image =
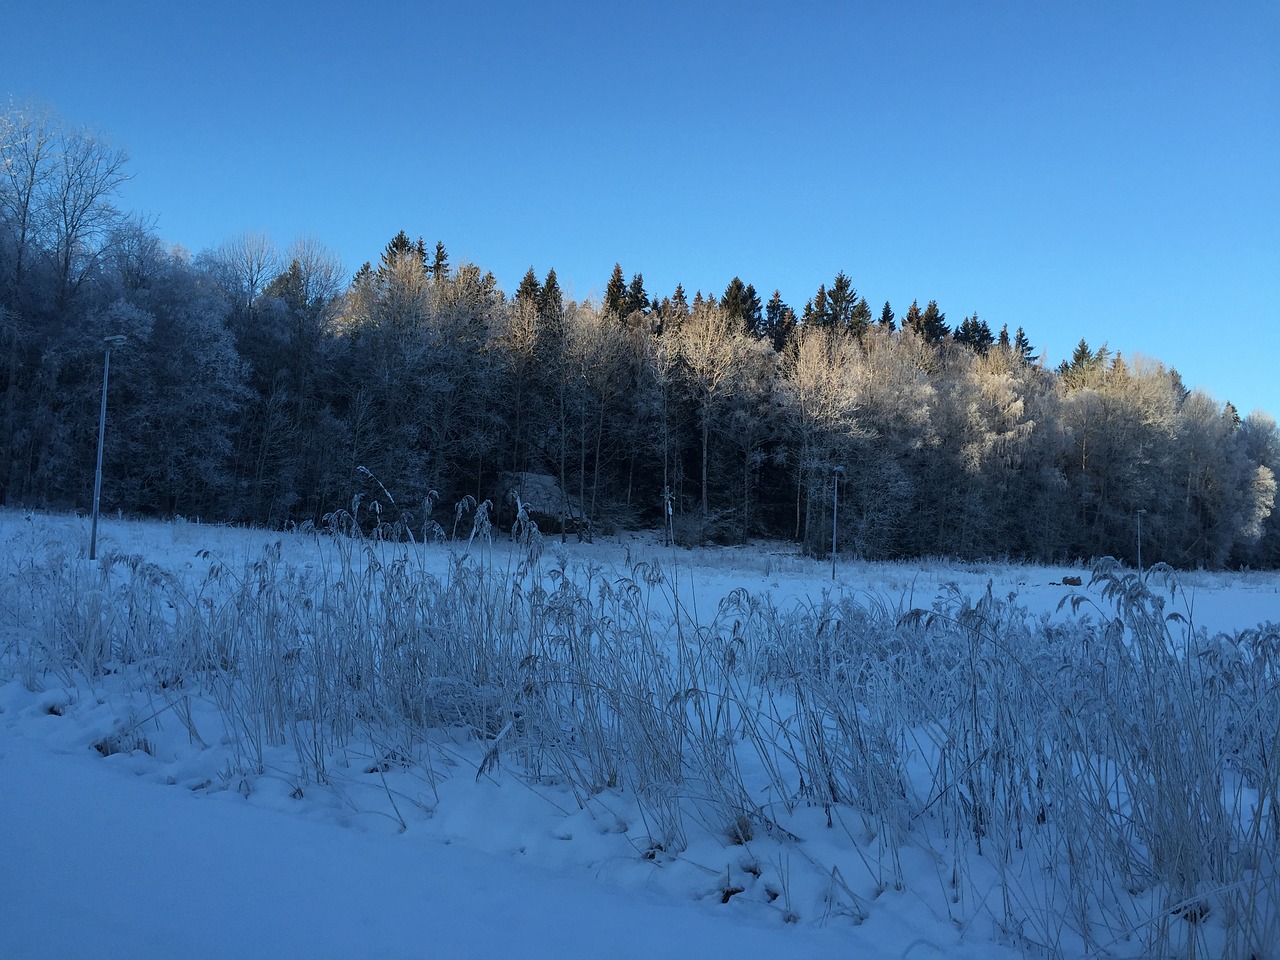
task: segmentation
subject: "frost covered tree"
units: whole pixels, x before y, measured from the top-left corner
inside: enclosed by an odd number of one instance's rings
[[[254,303],[254,324],[235,326],[237,350],[246,362],[250,392],[236,434],[237,478],[244,495],[236,513],[244,519],[271,525],[319,519],[334,476],[338,429],[328,405],[333,329],[342,283],[340,261],[312,237],[295,240],[286,253],[288,266],[265,285]]]
[[[741,328],[740,321],[730,316],[712,302],[698,305],[681,327],[679,334],[680,353],[684,373],[697,415],[700,444],[698,461],[700,472],[699,506],[701,522],[705,527],[711,520],[712,441],[726,403],[741,387],[740,379],[747,362],[748,340]]]
[[[845,467],[851,459],[851,441],[867,436],[858,419],[859,398],[850,378],[857,359],[857,347],[829,325],[803,325],[796,336],[794,356],[787,359],[780,389],[781,410],[793,448],[792,465],[795,483],[794,537],[814,551],[829,540],[830,526],[823,527],[821,521],[832,471],[836,465]]]

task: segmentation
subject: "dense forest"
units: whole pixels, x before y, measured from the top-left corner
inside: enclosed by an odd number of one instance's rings
[[[842,271],[797,310],[734,276],[722,292],[648,292],[641,274],[615,267],[599,304],[565,298],[554,271],[530,271],[512,294],[476,264],[451,264],[445,247],[400,233],[352,278],[318,240],[303,240],[280,252],[265,236],[245,235],[195,255],[162,243],[145,221],[116,207],[127,158],[103,139],[42,114],[10,108],[0,126],[0,503],[83,510],[91,504],[106,337],[128,338],[111,350],[103,511],[271,526],[343,524],[390,536],[448,536],[471,528],[477,506],[490,500],[496,521],[511,524],[518,494],[545,532],[585,537],[619,528],[664,530],[680,542],[737,542],[759,537],[792,540],[817,554],[830,549],[834,511],[840,551],[866,558],[945,556],[1063,561],[1107,555],[1136,560],[1140,525],[1142,558],[1186,567],[1280,564],[1280,517],[1274,512],[1280,433],[1269,415],[1248,416],[1184,386],[1174,369],[1084,343],[1056,370],[1041,362],[1023,329],[993,331],[976,314],[950,324],[938,304],[873,307]]]

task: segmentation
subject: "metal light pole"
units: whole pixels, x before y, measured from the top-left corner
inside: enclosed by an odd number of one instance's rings
[[[1142,518],[1146,511],[1144,508],[1137,511],[1137,567],[1139,576],[1141,576],[1143,568],[1142,561]]]
[[[836,558],[838,523],[838,486],[839,480],[843,473],[843,467],[837,465],[833,469],[833,525],[831,559],[832,563],[832,580],[836,580]]]
[[[120,335],[104,337],[103,343],[105,348],[103,383],[100,408],[100,417],[92,513],[91,540],[89,555],[90,562],[96,560],[96,546],[102,473],[108,380],[111,350],[113,346],[119,347],[126,342],[127,337]]]

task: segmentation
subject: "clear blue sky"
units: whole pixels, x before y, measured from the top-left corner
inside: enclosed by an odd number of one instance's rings
[[[68,120],[101,128],[132,157],[125,206],[154,215],[159,234],[196,252],[243,232],[266,232],[283,246],[299,233],[317,235],[354,271],[400,229],[493,271],[509,293],[532,263],[541,276],[552,266],[573,296],[599,295],[615,261],[644,276],[650,294],[669,294],[677,283],[717,293],[737,274],[767,297],[776,286],[796,309],[842,268],[877,311],[886,299],[900,316],[912,299],[936,299],[953,325],[975,310],[995,329],[1021,326],[1056,365],[1079,339],[1161,359],[1221,400],[1280,414],[1280,8],[1274,0],[1214,3],[693,3],[410,3],[331,3],[0,0],[0,94],[39,98]]]

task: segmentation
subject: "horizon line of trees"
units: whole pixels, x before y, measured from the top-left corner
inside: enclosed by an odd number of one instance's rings
[[[541,276],[532,267],[511,296],[476,264],[450,265],[447,249],[400,232],[351,279],[319,241],[300,240],[282,253],[264,236],[246,235],[194,256],[163,245],[147,225],[114,206],[127,160],[99,138],[46,115],[10,108],[0,127],[0,503],[68,509],[91,503],[104,336],[124,334],[129,342],[113,352],[103,509],[280,527],[339,516],[420,536],[457,527],[455,507],[490,500],[509,523],[512,487],[536,502],[544,533],[659,527],[681,542],[739,542],[758,537],[792,540],[818,555],[831,548],[833,483],[839,482],[839,547],[869,560],[943,555],[1057,562],[1107,555],[1135,561],[1140,510],[1143,560],[1204,567],[1280,565],[1280,517],[1275,509],[1280,433],[1269,414],[1238,415],[1157,362],[1079,343],[1071,359],[1049,370],[1022,329],[993,331],[976,313],[951,326],[936,301],[876,311],[842,271],[797,310],[734,276],[722,293],[653,294],[616,264],[600,304],[566,299],[553,269]]]

